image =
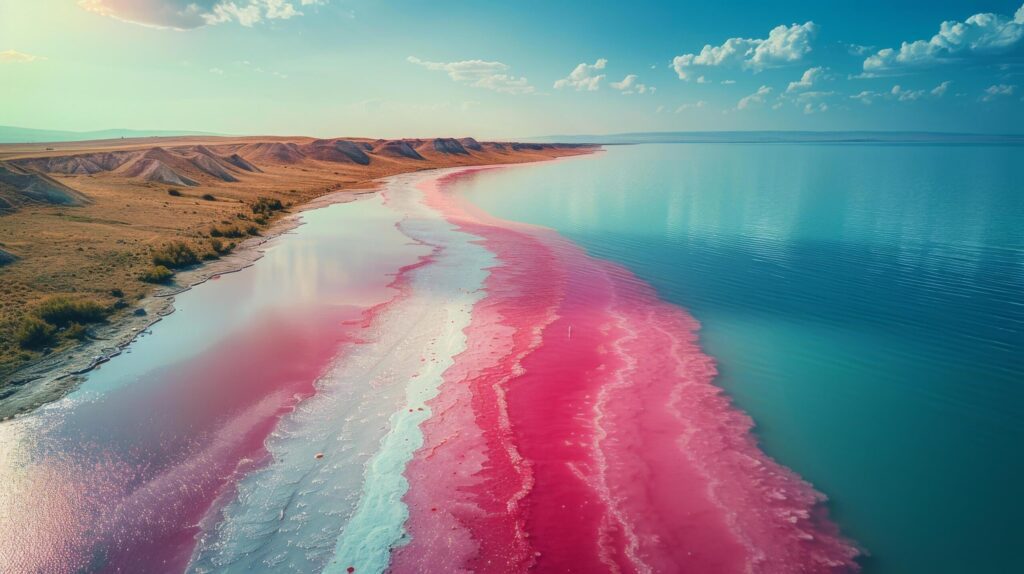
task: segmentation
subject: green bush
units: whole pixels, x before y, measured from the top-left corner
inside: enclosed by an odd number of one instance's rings
[[[88,332],[86,327],[79,323],[71,323],[62,333],[64,337],[81,341],[85,340],[88,336]]]
[[[260,214],[267,216],[271,215],[275,211],[280,211],[285,208],[279,199],[264,197],[260,197],[251,207],[253,213]]]
[[[216,254],[221,255],[225,254],[231,251],[234,246],[233,241],[226,244],[221,240],[216,238],[210,239],[210,244],[211,248]]]
[[[35,308],[33,314],[40,319],[56,327],[66,327],[73,323],[80,323],[84,324],[105,321],[108,311],[101,305],[95,301],[83,300],[76,301],[65,297],[53,297],[45,301]]]
[[[156,265],[143,272],[140,276],[141,280],[148,283],[167,283],[173,276],[173,272],[164,265]]]
[[[38,349],[47,346],[53,342],[53,338],[56,328],[52,325],[35,316],[30,316],[23,320],[16,333],[16,341],[21,348],[28,349]]]
[[[258,226],[254,224],[251,224],[246,227],[246,233],[249,235],[256,236],[260,234],[260,231]]]
[[[167,191],[170,196],[178,197],[182,196],[181,192],[179,190],[172,188],[171,188]]]
[[[217,226],[211,226],[208,234],[212,237],[217,237],[236,238],[243,237],[244,233],[238,228],[234,226],[219,227]]]
[[[216,197],[212,194],[206,193],[201,196],[201,199],[208,201],[216,201]]]
[[[170,269],[174,269],[184,267],[195,264],[199,262],[199,257],[192,247],[186,243],[181,241],[174,241],[163,246],[155,251],[152,255],[151,260],[155,266],[162,266]]]

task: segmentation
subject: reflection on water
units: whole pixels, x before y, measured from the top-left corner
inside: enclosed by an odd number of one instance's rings
[[[498,216],[554,227],[598,256],[622,262],[657,288],[662,296],[691,310],[703,324],[702,345],[721,362],[719,381],[756,420],[765,450],[812,481],[832,499],[836,519],[874,555],[864,563],[868,573],[1007,571],[1020,562],[1014,550],[1020,508],[1014,482],[1024,468],[1019,446],[1024,438],[1024,192],[1014,176],[1024,157],[1020,147],[694,144],[614,147],[595,157],[521,169],[486,172],[464,185],[472,200]]]
[[[396,229],[397,216],[376,197],[303,214],[306,224],[284,238],[273,241],[260,264],[222,277],[176,297],[176,311],[123,354],[92,373],[77,392],[28,416],[0,423],[0,556],[1,572],[182,571],[190,555],[199,521],[234,473],[260,463],[264,440],[282,414],[313,392],[313,384],[348,340],[345,326],[368,307],[384,302],[395,294],[388,286],[397,270],[427,252]]]

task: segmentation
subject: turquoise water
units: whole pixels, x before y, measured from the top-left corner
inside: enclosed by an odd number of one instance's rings
[[[1024,471],[1024,186],[1017,177],[1024,162],[1024,147],[968,146],[671,144],[613,147],[593,157],[479,173],[460,187],[477,204],[497,216],[552,227],[599,257],[621,262],[657,288],[661,296],[688,309],[702,322],[701,345],[719,361],[719,382],[756,421],[758,438],[767,452],[805,477],[830,497],[830,511],[843,530],[866,549],[865,572],[878,574],[1023,572],[1020,481]]]

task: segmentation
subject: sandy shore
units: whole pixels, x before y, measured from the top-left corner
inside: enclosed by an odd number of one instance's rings
[[[89,339],[49,352],[10,373],[0,385],[0,420],[24,413],[64,396],[84,380],[86,373],[121,353],[138,337],[174,310],[174,296],[217,276],[238,271],[252,265],[261,258],[266,244],[301,224],[301,212],[336,203],[354,201],[362,195],[375,193],[386,178],[403,173],[451,167],[468,164],[485,166],[541,161],[592,151],[586,148],[548,149],[542,150],[529,149],[522,152],[481,152],[474,157],[435,157],[425,162],[408,162],[401,160],[365,173],[365,180],[354,176],[364,174],[361,166],[304,160],[303,175],[296,174],[294,169],[275,174],[274,186],[287,185],[289,174],[308,179],[310,173],[348,176],[349,180],[335,182],[315,196],[305,195],[286,215],[275,220],[258,235],[241,241],[229,254],[176,273],[172,284],[142,291],[137,298],[127,300],[130,306],[105,323],[92,326]],[[74,185],[81,180],[88,190],[101,190],[91,175],[83,178],[73,176],[62,179]],[[226,216],[218,211],[205,217],[206,223],[191,223],[190,228],[199,228]],[[78,153],[92,148],[84,144],[77,144],[64,152]],[[33,154],[39,151],[10,148],[9,154]],[[245,196],[240,196],[239,205],[244,206]],[[62,259],[56,265],[72,265]],[[217,190],[218,198],[223,194],[222,187]],[[66,246],[62,253],[73,253]],[[103,201],[113,203],[101,195]]]
[[[240,271],[254,264],[263,257],[266,244],[301,225],[302,212],[335,204],[355,201],[367,195],[377,193],[375,189],[338,191],[322,196],[295,208],[287,215],[278,220],[261,235],[247,239],[241,243],[229,254],[219,259],[203,263],[177,273],[173,284],[162,287],[136,302],[131,311],[122,314],[115,319],[93,328],[93,337],[70,348],[53,353],[15,372],[8,384],[15,390],[0,402],[0,421],[21,414],[58,399],[76,388],[90,371],[124,352],[135,339],[174,311],[175,296],[219,276]]]

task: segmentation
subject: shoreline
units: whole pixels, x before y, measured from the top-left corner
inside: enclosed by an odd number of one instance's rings
[[[304,212],[353,201],[379,193],[389,179],[418,172],[441,171],[457,168],[491,168],[548,162],[581,155],[591,155],[600,151],[600,147],[577,148],[585,151],[524,162],[422,168],[369,180],[370,187],[338,189],[295,206],[285,215],[276,221],[259,236],[248,238],[228,254],[216,260],[204,262],[175,274],[174,284],[157,288],[140,299],[113,320],[93,327],[93,337],[83,342],[54,352],[9,374],[5,395],[0,399],[0,422],[27,414],[72,392],[84,381],[89,373],[124,352],[132,343],[175,310],[174,304],[176,296],[222,275],[239,272],[253,265],[264,256],[263,246],[302,225],[301,216]]]
[[[223,275],[239,272],[253,265],[264,257],[265,245],[302,225],[301,216],[306,211],[359,200],[366,196],[378,193],[377,189],[336,190],[298,206],[277,221],[261,235],[246,239],[228,254],[216,260],[204,262],[175,274],[174,284],[159,287],[136,302],[133,311],[127,311],[113,320],[93,328],[95,336],[79,344],[53,353],[12,373],[9,384],[14,390],[0,401],[0,422],[26,414],[71,392],[85,380],[87,374],[124,352],[132,343],[175,310],[174,304],[176,296]]]

